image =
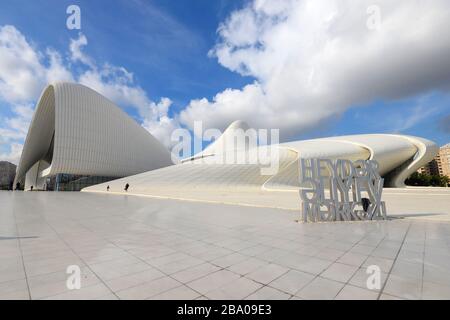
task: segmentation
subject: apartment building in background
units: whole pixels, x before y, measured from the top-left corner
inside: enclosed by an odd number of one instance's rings
[[[450,177],[450,143],[448,143],[440,148],[439,153],[439,160],[438,164],[439,174],[442,175]]]
[[[435,175],[446,176],[450,177],[450,142],[440,148],[438,153],[433,159],[433,160],[428,163],[423,167],[419,168],[418,173],[424,173],[430,175]]]
[[[5,190],[12,189],[13,183],[15,177],[16,171],[16,167],[17,166],[12,163],[5,161],[0,161],[0,190]]]

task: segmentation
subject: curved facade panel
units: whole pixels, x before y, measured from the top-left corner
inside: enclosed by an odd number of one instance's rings
[[[384,134],[366,134],[364,135],[356,135],[326,138],[286,143],[280,145],[293,148],[299,152],[299,157],[304,158],[328,158],[335,159],[339,158],[352,160],[363,159],[371,159],[376,160],[379,164],[379,174],[385,178],[385,186],[390,187],[405,187],[404,182],[411,174],[431,160],[436,154],[439,148],[431,141],[422,138],[402,135]]]
[[[50,165],[45,168],[40,167],[34,180],[63,173],[67,174],[89,176],[122,177],[160,168],[172,164],[170,152],[155,138],[113,103],[95,91],[79,84],[65,83],[57,83],[48,86],[41,95],[29,129],[17,172],[16,181],[24,181],[25,176],[34,165],[42,159]]]
[[[394,187],[403,187],[405,179],[413,172],[433,158],[437,151],[437,147],[433,142],[420,138],[399,135],[381,134],[356,135],[289,142],[270,146],[277,149],[277,157],[278,171],[267,175],[262,174],[262,165],[258,163],[231,163],[222,161],[230,155],[251,158],[260,150],[268,147],[249,148],[240,146],[234,149],[224,141],[233,141],[232,129],[245,130],[249,127],[241,121],[236,121],[226,130],[223,135],[202,152],[188,159],[183,160],[181,164],[102,184],[85,189],[87,191],[106,191],[106,186],[110,186],[110,190],[116,192],[122,192],[123,186],[128,182],[131,186],[129,193],[165,196],[183,195],[183,191],[188,193],[196,190],[206,193],[225,190],[253,191],[290,191],[299,189],[299,158],[314,158],[347,159],[352,161],[373,159],[379,162],[379,172],[385,179],[385,186]]]

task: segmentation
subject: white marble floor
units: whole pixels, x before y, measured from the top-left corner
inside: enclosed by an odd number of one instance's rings
[[[358,222],[307,224],[297,223],[298,211],[159,199],[131,196],[88,193],[0,192],[0,299],[450,299],[450,222],[406,218],[380,222]],[[381,269],[381,289],[367,289],[367,266],[376,265]],[[81,269],[81,289],[69,290],[67,286],[67,268],[74,265]]]

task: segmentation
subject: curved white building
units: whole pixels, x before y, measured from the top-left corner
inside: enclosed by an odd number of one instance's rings
[[[375,159],[379,164],[379,174],[385,178],[385,187],[403,187],[405,179],[412,173],[432,159],[439,149],[433,142],[417,137],[387,134],[374,134],[334,137],[290,142],[268,146],[251,147],[226,142],[233,141],[234,131],[244,131],[248,130],[248,125],[240,120],[230,125],[223,135],[202,152],[188,159],[184,159],[181,164],[143,173],[85,189],[85,191],[105,191],[108,184],[112,192],[122,192],[124,184],[129,183],[130,187],[128,193],[183,198],[187,195],[204,198],[202,193],[207,194],[216,193],[215,199],[221,198],[220,193],[228,191],[243,194],[247,192],[259,193],[267,191],[295,191],[299,189],[299,158],[321,158],[359,160]],[[262,169],[270,167],[266,162],[252,161],[268,151],[275,151],[271,156],[277,170],[264,173]],[[227,161],[230,159],[239,159],[244,161]]]
[[[125,184],[130,183],[129,193],[171,196],[191,191],[208,192],[226,190],[257,191],[291,191],[299,189],[299,158],[322,158],[358,160],[373,159],[379,161],[379,174],[385,178],[385,187],[403,187],[405,178],[432,159],[439,149],[433,142],[417,137],[387,134],[356,135],[307,140],[260,146],[251,142],[256,133],[244,121],[236,121],[213,143],[200,153],[173,166],[171,153],[150,134],[113,103],[98,93],[82,85],[69,83],[57,83],[48,86],[41,95],[29,129],[16,175],[16,181],[25,184],[25,189],[48,189],[75,190],[91,185],[86,191],[105,191],[108,185],[110,191],[122,192]]]
[[[172,165],[171,154],[161,143],[112,102],[93,90],[82,85],[70,83],[55,83],[46,87],[39,100],[28,132],[19,164],[17,169],[16,182],[25,183],[25,190],[47,188],[48,183],[60,183],[60,181],[49,181],[58,177],[74,177],[81,186],[144,172]]]

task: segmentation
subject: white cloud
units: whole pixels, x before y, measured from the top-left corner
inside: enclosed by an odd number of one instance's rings
[[[87,86],[97,91],[123,107],[131,107],[137,110],[142,121],[142,126],[146,129],[167,147],[171,146],[170,137],[173,130],[179,126],[178,122],[168,116],[168,110],[172,102],[167,98],[162,98],[160,102],[156,103],[150,100],[146,92],[139,86],[135,84],[134,75],[123,67],[114,66],[106,63],[101,66],[97,65],[94,60],[83,52],[83,47],[88,44],[85,36],[80,34],[79,38],[71,41],[70,47],[72,60],[81,62],[91,68],[78,76],[78,82]]]
[[[180,123],[190,126],[197,120],[203,120],[205,127],[223,128],[236,119],[244,120],[254,127],[280,128],[284,138],[306,131],[319,125],[331,117],[338,116],[351,107],[367,104],[377,100],[389,101],[426,93],[432,90],[450,91],[450,38],[443,32],[450,29],[450,6],[447,0],[431,0],[426,2],[419,0],[379,0],[374,3],[381,9],[381,26],[376,30],[367,29],[367,8],[373,4],[372,0],[253,0],[242,9],[234,11],[218,28],[218,43],[209,53],[223,66],[234,72],[254,78],[254,82],[239,89],[226,89],[218,93],[210,100],[203,98],[191,100],[186,109],[173,118],[168,115],[172,102],[167,97],[155,102],[135,80],[133,74],[123,67],[99,63],[83,51],[89,40],[82,34],[70,42],[70,55],[66,56],[51,48],[41,51],[36,48],[13,26],[0,26],[0,99],[11,106],[12,116],[0,120],[1,144],[9,146],[12,154],[22,142],[27,120],[21,117],[18,107],[35,103],[41,91],[48,82],[63,80],[79,82],[93,88],[121,106],[136,109],[143,126],[164,143],[170,146],[170,134]],[[398,125],[399,129],[411,127],[422,115],[427,114],[426,109],[411,109],[411,115]],[[67,68],[67,61],[80,68]]]
[[[47,49],[45,54],[34,48],[30,44],[22,34],[13,26],[8,25],[0,27],[0,99],[12,104],[32,101],[37,98],[46,83],[57,80],[73,81],[72,75],[63,65],[61,57],[59,53],[51,49]],[[46,57],[48,61],[48,67],[43,62]]]
[[[3,161],[7,161],[13,163],[17,165],[20,159],[23,147],[23,144],[19,143],[11,143],[10,146],[10,151],[5,153],[0,153],[0,159]]]
[[[173,131],[179,127],[178,122],[172,118],[168,116],[168,112],[172,102],[169,98],[162,98],[158,104],[152,103],[150,110],[157,110],[157,112],[153,112],[152,116],[146,118],[143,123],[143,127],[147,129],[150,132],[160,141],[166,146],[170,147],[174,145],[175,141],[171,141],[171,135]]]
[[[26,101],[34,98],[38,95],[45,77],[45,69],[40,62],[40,54],[28,43],[23,35],[12,26],[4,26],[0,28],[0,97],[9,102]]]
[[[95,60],[82,51],[88,42],[86,37],[80,33],[78,39],[71,39],[69,60],[74,64],[81,63],[84,67],[77,73],[65,67],[64,59],[58,51],[48,48],[43,52],[33,47],[21,33],[13,26],[7,26],[0,26],[0,100],[9,106],[12,116],[0,118],[0,147],[10,150],[0,154],[0,159],[9,159],[16,163],[18,162],[21,148],[27,132],[33,111],[31,106],[35,104],[41,92],[47,84],[57,81],[68,81],[82,83],[101,93],[122,107],[131,107],[137,110],[143,126],[169,147],[170,141],[166,138],[171,136],[172,130],[178,127],[178,122],[168,116],[168,110],[171,104],[169,99],[163,98],[157,103],[150,100],[145,90],[135,83],[133,74],[122,67],[108,64],[98,65]]]
[[[33,108],[29,105],[14,105],[12,109],[13,116],[2,119],[3,124],[0,128],[0,146],[7,146],[9,150],[0,154],[0,159],[8,161],[17,164],[20,158],[22,147],[22,142],[26,137],[28,129],[33,113]]]
[[[219,93],[210,101],[206,99],[192,100],[188,106],[180,115],[180,121],[190,127],[195,120],[204,120],[205,126],[223,128],[236,119],[246,120],[251,126],[280,128],[285,138],[308,130],[356,105],[367,104],[377,99],[398,99],[427,92],[432,89],[447,90],[450,86],[450,38],[443,34],[443,30],[450,30],[450,6],[446,0],[433,0],[425,2],[418,0],[376,0],[381,12],[381,24],[377,30],[368,30],[367,25],[367,9],[374,1],[326,0],[287,0],[283,1],[255,0],[242,9],[235,11],[218,29],[219,41],[209,55],[216,57],[221,65],[240,74],[255,77],[255,82],[240,89],[227,89]]]
[[[71,82],[75,81],[73,75],[68,69],[64,67],[63,60],[60,54],[56,51],[52,49],[47,49],[46,51],[49,61],[49,65],[46,69],[46,84],[55,82],[56,81],[66,81]]]
[[[88,43],[87,39],[84,35],[80,33],[78,39],[71,39],[70,44],[71,60],[74,62],[80,62],[92,68],[95,68],[95,65],[91,58],[85,54],[82,50],[82,47],[86,46]]]

